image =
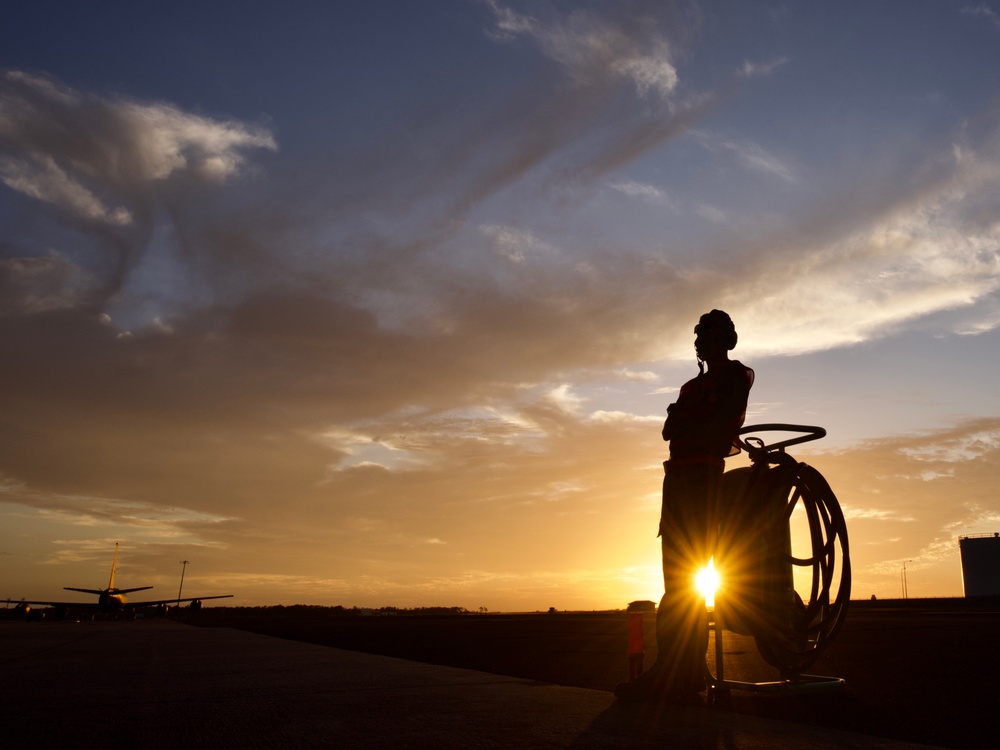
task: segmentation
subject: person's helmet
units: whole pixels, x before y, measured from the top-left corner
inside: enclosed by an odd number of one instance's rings
[[[735,348],[738,338],[734,323],[728,314],[723,311],[714,308],[712,311],[701,316],[698,323],[693,330],[696,335],[709,330],[718,331],[726,334],[727,349],[731,350]]]

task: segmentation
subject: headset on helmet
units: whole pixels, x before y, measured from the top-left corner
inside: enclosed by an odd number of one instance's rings
[[[726,334],[726,343],[728,351],[734,349],[737,343],[738,338],[734,323],[728,314],[718,309],[714,309],[708,313],[702,315],[694,329],[695,335],[710,330],[719,331]]]

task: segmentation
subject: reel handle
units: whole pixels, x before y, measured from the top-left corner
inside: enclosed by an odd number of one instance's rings
[[[782,451],[789,446],[820,439],[826,436],[826,430],[820,426],[798,425],[779,423],[768,423],[764,424],[746,426],[740,429],[738,433],[740,446],[750,454],[777,451]],[[744,438],[742,436],[765,431],[796,432],[807,433],[768,445],[762,439],[750,437]]]

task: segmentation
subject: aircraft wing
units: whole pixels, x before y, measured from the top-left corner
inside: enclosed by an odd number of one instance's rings
[[[152,606],[175,604],[182,602],[189,602],[197,600],[202,601],[212,599],[231,598],[235,595],[224,595],[202,596],[182,598],[173,598],[151,601],[131,602],[127,602],[125,606],[129,608],[137,607]]]
[[[85,609],[100,609],[100,604],[93,602],[39,601],[41,600],[4,599],[4,603],[16,605],[22,604],[62,608]],[[235,595],[219,595],[168,599],[149,601],[133,602],[129,601],[124,604],[124,608],[129,608],[175,604],[200,600],[231,598]]]
[[[98,604],[89,602],[43,601],[20,599],[5,599],[4,602],[15,605],[22,604],[37,605],[44,606],[72,608],[98,608]]]

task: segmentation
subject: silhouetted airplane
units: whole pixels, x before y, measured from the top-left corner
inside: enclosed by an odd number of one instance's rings
[[[63,587],[67,590],[98,595],[98,603],[64,602],[23,600],[17,601],[17,605],[38,605],[54,607],[58,610],[64,611],[70,608],[79,608],[96,609],[102,612],[119,613],[127,609],[142,607],[175,604],[183,602],[199,602],[206,599],[230,598],[234,595],[220,595],[164,599],[129,603],[127,599],[127,594],[153,588],[152,586],[146,586],[122,589],[115,586],[115,578],[118,550],[118,543],[116,543],[109,584],[106,589],[92,589],[69,587]],[[14,603],[14,600],[7,599],[7,603]]]

